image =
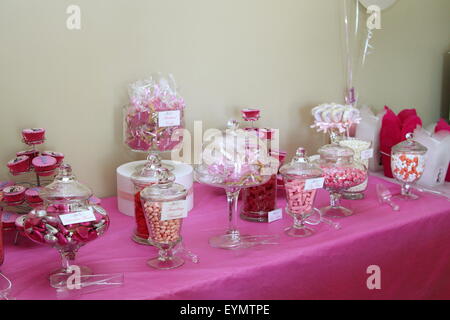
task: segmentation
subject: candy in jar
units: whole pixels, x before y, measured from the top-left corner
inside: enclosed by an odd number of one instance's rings
[[[392,172],[395,179],[401,182],[402,184],[401,192],[393,197],[406,200],[411,200],[418,199],[418,196],[411,192],[411,186],[420,179],[423,174],[425,167],[427,148],[413,139],[413,134],[407,134],[407,140],[396,145],[392,148],[391,163]]]
[[[312,235],[314,230],[305,225],[305,220],[314,213],[314,202],[316,195],[318,189],[322,188],[324,182],[322,170],[317,165],[310,163],[306,155],[305,149],[299,148],[295,156],[290,163],[283,165],[280,170],[284,180],[287,202],[286,212],[294,218],[294,224],[285,230],[286,234],[293,237],[306,237]]]
[[[351,148],[354,152],[354,160],[362,164],[367,168],[369,167],[369,160],[373,155],[373,151],[371,148],[372,143],[368,141],[361,140],[353,138],[348,138],[339,141],[339,145],[345,147]],[[364,192],[367,188],[368,184],[368,177],[364,182],[354,187],[348,189],[342,194],[345,199],[355,200],[359,200],[364,198]]]
[[[23,222],[24,235],[35,242],[48,245],[58,250],[62,260],[62,268],[51,273],[49,278],[51,287],[60,288],[66,286],[68,277],[72,274],[70,262],[74,260],[77,252],[81,247],[102,235],[109,228],[109,218],[106,211],[101,206],[89,204],[89,199],[92,195],[92,191],[86,186],[78,182],[73,174],[70,165],[63,164],[53,182],[40,190],[39,195],[44,202],[43,206],[36,208],[26,215]],[[88,275],[93,274],[89,268],[80,265],[80,275]]]
[[[277,176],[276,173],[264,184],[243,189],[242,191],[242,197],[243,203],[240,217],[245,220],[256,222],[267,222],[269,213],[270,212],[276,209],[277,191]],[[246,130],[255,132],[264,144],[270,155],[272,144],[272,140],[274,139],[275,131],[274,129],[255,127],[255,123],[260,117],[260,109],[254,109],[246,108],[241,111],[244,121],[251,123],[251,127],[244,128]]]
[[[174,182],[176,177],[167,169],[163,167],[160,172],[158,183],[145,188],[140,194],[143,210],[149,233],[148,240],[150,244],[159,248],[159,256],[151,259],[147,262],[149,266],[158,269],[171,269],[176,268],[184,264],[184,260],[173,252],[173,248],[182,241],[180,233],[182,221],[187,215],[186,199],[187,195],[187,191],[183,185]]]
[[[196,165],[194,173],[195,180],[203,184],[218,187],[225,189],[227,197],[229,226],[226,232],[210,238],[209,242],[212,247],[233,250],[246,248],[263,243],[272,236],[261,235],[255,236],[241,234],[237,226],[236,212],[239,193],[242,189],[265,184],[278,170],[278,160],[269,156],[267,149],[253,130],[245,130],[239,129],[239,124],[234,120],[229,120],[227,130],[216,133],[212,139],[206,140],[202,150],[200,164]]]
[[[132,239],[136,242],[142,244],[148,245],[149,233],[146,220],[144,213],[142,204],[141,199],[141,191],[147,187],[158,182],[158,178],[162,167],[160,158],[152,155],[149,155],[145,164],[143,168],[137,168],[135,172],[132,175],[131,179],[134,185],[135,190],[134,192],[135,214],[136,228],[133,235]]]
[[[367,178],[367,167],[360,163],[354,160],[354,154],[353,150],[347,147],[343,147],[336,144],[331,144],[322,147],[319,149],[320,159],[318,160],[318,164],[323,171],[325,180],[324,183],[324,188],[330,192],[330,206],[321,209],[322,213],[330,217],[346,217],[352,215],[353,211],[340,205],[340,199],[343,192],[364,182]]]
[[[173,150],[182,143],[182,130],[184,127],[184,114],[185,104],[184,100],[178,93],[173,78],[167,79],[158,75],[147,80],[135,82],[129,87],[130,104],[124,107],[124,143],[132,150],[138,152],[164,152]]]

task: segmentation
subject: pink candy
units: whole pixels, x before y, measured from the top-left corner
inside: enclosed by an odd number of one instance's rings
[[[94,209],[95,221],[73,224],[64,226],[58,217],[60,213],[51,213],[42,217],[38,216],[34,217],[36,211],[32,211],[26,218],[23,227],[27,236],[32,240],[36,242],[49,244],[58,247],[63,247],[70,244],[80,246],[95,239],[106,231],[109,225],[109,218],[105,215],[99,213],[95,206]]]
[[[291,214],[302,214],[311,211],[313,207],[313,204],[317,190],[313,190],[305,191],[305,180],[289,180],[285,181],[285,185],[288,207]]]
[[[165,221],[161,221],[161,203],[147,201],[144,205],[144,211],[149,231],[149,236],[152,241],[158,243],[162,243],[166,244],[175,242],[180,239],[180,232],[182,219],[176,219]]]
[[[322,167],[325,176],[325,180],[324,185],[326,189],[330,190],[345,190],[358,185],[364,182],[367,177],[367,173],[363,170],[351,167]]]

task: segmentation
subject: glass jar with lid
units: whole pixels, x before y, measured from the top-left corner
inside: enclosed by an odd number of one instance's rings
[[[354,152],[354,161],[361,163],[367,168],[369,167],[369,159],[373,157],[373,148],[371,150],[372,142],[358,139],[354,138],[346,138],[339,141],[339,145],[345,147],[351,148]],[[368,186],[368,176],[365,181],[359,185],[348,189],[343,193],[343,198],[351,200],[360,200],[364,198],[364,193]]]
[[[148,265],[157,269],[172,269],[180,266],[184,264],[184,260],[173,253],[173,248],[182,241],[180,233],[182,221],[187,215],[187,208],[186,204],[187,190],[182,184],[174,183],[175,177],[168,169],[163,167],[160,171],[158,183],[145,188],[140,194],[141,202],[149,233],[148,242],[159,249],[159,256],[149,260]]]
[[[161,158],[149,153],[149,155],[146,162],[143,167],[138,167],[132,175],[131,177],[134,187],[134,202],[135,214],[136,228],[131,239],[140,244],[149,245],[148,238],[149,240],[149,233],[141,201],[141,191],[147,187],[157,183],[162,169]]]
[[[322,188],[324,181],[322,169],[318,165],[309,162],[304,148],[298,148],[295,156],[290,163],[283,165],[280,170],[284,180],[287,202],[286,212],[294,218],[294,224],[285,230],[286,234],[293,237],[306,237],[313,234],[314,230],[305,226],[305,220],[315,213],[314,202],[318,189]]]
[[[340,199],[343,192],[364,182],[367,178],[367,167],[360,163],[354,160],[354,151],[347,147],[340,146],[336,144],[322,146],[318,151],[321,158],[316,162],[321,168],[323,170],[325,179],[324,183],[324,187],[330,194],[330,206],[321,209],[323,214],[330,217],[346,217],[352,215],[353,211],[340,205]]]
[[[277,172],[275,172],[265,184],[242,189],[242,209],[240,215],[241,218],[248,221],[259,222],[268,222],[268,217],[270,212],[276,209],[277,199]],[[259,135],[260,141],[264,144],[270,155],[272,158],[272,141],[275,135],[275,129],[263,128],[259,130]]]
[[[407,200],[415,200],[419,197],[411,192],[411,186],[420,179],[423,174],[425,167],[427,148],[413,139],[413,134],[409,134],[406,136],[407,140],[396,145],[392,148],[391,159],[391,166],[393,175],[395,179],[401,182],[402,186],[400,194],[394,195],[395,198]]]
[[[52,183],[41,189],[40,196],[43,200],[43,206],[33,209],[24,219],[24,234],[33,241],[42,244],[46,244],[58,250],[62,259],[62,268],[55,271],[50,275],[50,286],[57,288],[65,287],[68,277],[74,273],[69,262],[75,260],[76,253],[81,247],[102,235],[109,228],[109,218],[105,209],[100,206],[90,204],[89,199],[93,194],[90,188],[80,183],[72,173],[71,165],[63,164],[60,168],[58,174]],[[93,274],[88,267],[77,266],[80,271],[80,276]]]

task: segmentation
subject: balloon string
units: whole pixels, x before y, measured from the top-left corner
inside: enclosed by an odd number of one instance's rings
[[[348,0],[344,0],[344,7],[345,15],[344,19],[345,27],[345,38],[346,44],[347,64],[347,77],[348,75],[347,84],[347,89],[352,88],[353,78],[352,61],[350,49],[350,34],[349,36],[350,30],[349,24],[348,9]]]
[[[364,47],[363,59],[362,63],[364,66],[367,56],[373,52],[374,47],[372,46],[371,41],[373,37],[373,31],[369,29],[368,28],[367,35]]]
[[[355,38],[357,37],[359,28],[359,0],[355,0],[356,10],[356,14],[355,31]]]

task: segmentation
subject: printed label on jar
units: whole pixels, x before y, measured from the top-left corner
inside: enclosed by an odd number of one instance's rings
[[[304,190],[307,191],[323,188],[324,183],[325,179],[323,176],[322,178],[310,179],[306,180],[305,183]]]
[[[362,161],[363,160],[368,160],[372,158],[373,158],[374,153],[373,149],[370,149],[362,151],[360,155]]]
[[[269,212],[268,215],[268,222],[271,223],[279,220],[282,219],[282,209],[280,208]]]
[[[168,127],[179,126],[181,121],[180,120],[180,110],[176,110],[172,111],[163,111],[158,113],[158,126],[161,127]]]
[[[187,211],[186,200],[178,200],[180,201],[163,202],[162,204],[161,215],[161,221],[164,221],[178,219],[187,217]]]
[[[95,221],[96,219],[95,215],[94,214],[92,208],[88,208],[90,209],[82,211],[72,213],[59,215],[59,217],[63,225],[77,224],[80,223]]]

